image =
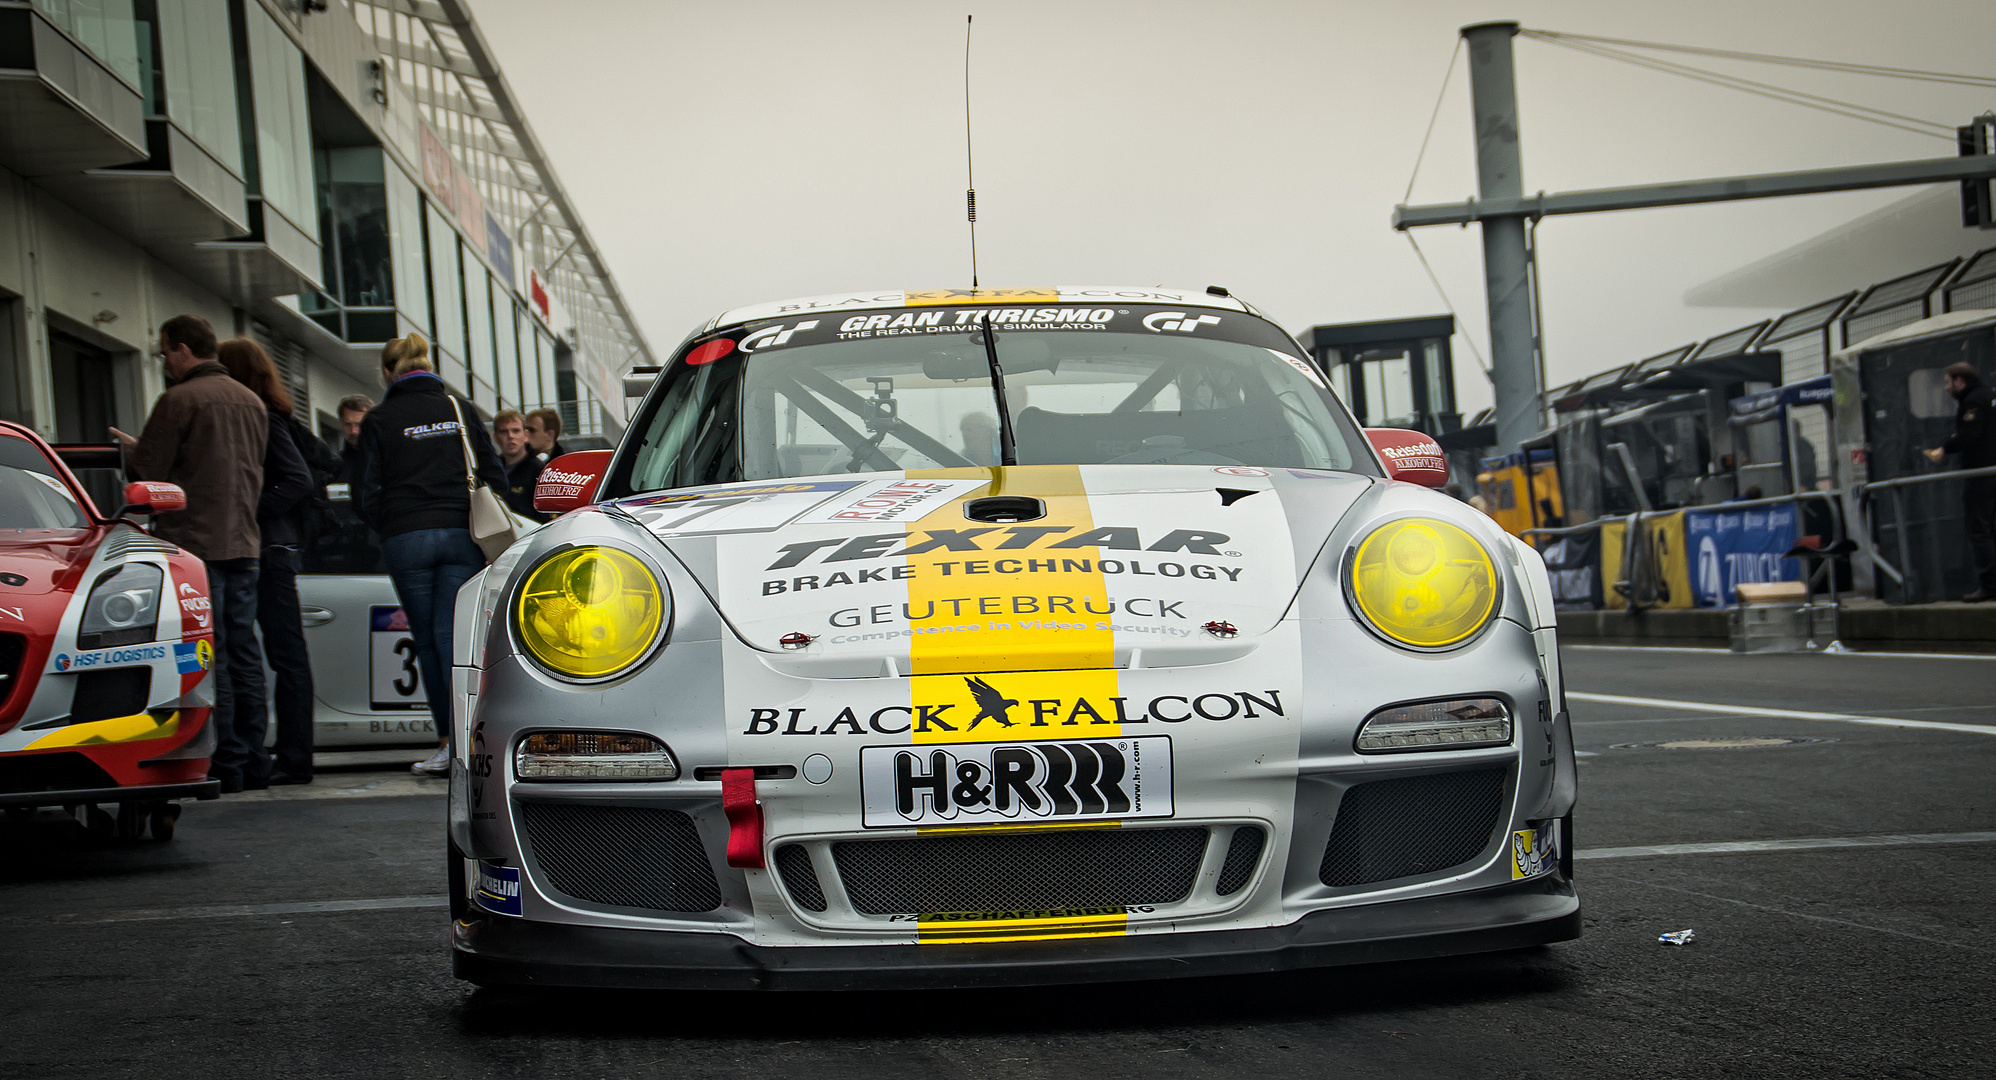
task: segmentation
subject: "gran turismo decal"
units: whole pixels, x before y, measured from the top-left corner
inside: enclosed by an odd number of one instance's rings
[[[862,824],[867,827],[1170,817],[1172,812],[1171,741],[1166,735],[1058,742],[954,744],[948,748],[868,747],[861,749]]]
[[[1191,333],[1206,325],[1217,326],[1221,321],[1220,316],[1208,315],[1191,316],[1182,311],[1165,311],[1151,314],[1142,320],[1144,328],[1153,332],[1174,332]]]
[[[804,320],[794,324],[770,326],[754,331],[741,339],[737,347],[741,352],[748,353],[767,348],[787,345],[796,333],[814,329],[819,326],[819,320]]]
[[[1145,547],[1137,527],[1092,527],[1078,532],[1070,525],[1032,525],[1026,526],[918,530],[924,538],[916,540],[916,531],[798,541],[777,548],[783,554],[765,568],[771,571],[800,565],[816,555],[823,564],[925,554],[933,551],[968,552],[1018,550],[1031,548],[1060,549],[1099,548],[1238,557],[1239,553],[1223,551],[1220,547],[1231,539],[1224,533],[1182,529],[1172,530]],[[984,537],[998,542],[985,545]],[[895,549],[904,540],[908,546]]]
[[[1002,690],[986,676],[963,677],[975,709],[956,702],[840,708],[822,707],[750,708],[742,736],[887,735],[974,732],[987,723],[986,732],[1013,728],[1078,727],[1204,721],[1258,720],[1286,715],[1279,690],[1216,692],[1193,695],[1157,695],[1147,699],[1116,696],[1094,699],[1087,697],[1014,697],[1032,690]]]

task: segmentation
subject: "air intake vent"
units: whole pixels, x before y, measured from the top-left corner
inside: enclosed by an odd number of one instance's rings
[[[805,910],[822,913],[828,907],[808,850],[801,845],[789,844],[779,848],[775,855],[776,868],[783,883],[792,900]]]
[[[541,883],[566,896],[601,905],[678,912],[706,912],[720,906],[718,883],[691,818],[680,810],[535,802],[519,803],[529,853]]]
[[[1172,903],[1185,898],[1197,878],[1208,836],[1204,828],[1099,830],[837,842],[832,845],[833,858],[850,902],[857,911],[870,915],[1031,910]]]
[[[1485,849],[1497,827],[1505,788],[1504,772],[1500,767],[1381,781],[1357,785],[1344,793],[1320,869],[1320,880],[1327,886],[1344,887],[1441,872],[1470,861]]]
[[[1239,828],[1234,832],[1222,868],[1216,891],[1223,896],[1235,894],[1249,882],[1259,861],[1265,839],[1264,831],[1260,827],[1247,826]]]
[[[989,496],[972,500],[965,505],[963,511],[965,517],[970,520],[996,524],[1014,523],[1037,520],[1046,516],[1045,502],[1037,498],[1024,496]]]

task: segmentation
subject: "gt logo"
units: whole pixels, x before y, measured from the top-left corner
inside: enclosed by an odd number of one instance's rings
[[[1184,312],[1167,311],[1154,313],[1144,318],[1142,323],[1145,328],[1153,332],[1166,332],[1170,331],[1190,333],[1196,331],[1201,325],[1217,325],[1221,320],[1219,316],[1205,315],[1190,317]]]
[[[739,343],[737,348],[744,353],[752,352],[765,347],[785,345],[796,332],[816,328],[819,324],[819,320],[804,320],[792,327],[776,326],[764,328],[746,336]]]

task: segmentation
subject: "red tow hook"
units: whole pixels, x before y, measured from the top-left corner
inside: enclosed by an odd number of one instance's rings
[[[755,791],[755,770],[751,768],[730,768],[722,770],[722,806],[730,827],[727,848],[727,862],[730,867],[762,869],[766,866],[763,851],[763,815]]]

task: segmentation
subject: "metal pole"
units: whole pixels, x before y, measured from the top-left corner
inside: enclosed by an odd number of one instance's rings
[[[1489,218],[1482,221],[1495,408],[1496,452],[1502,456],[1519,450],[1523,441],[1538,432],[1540,422],[1525,214]],[[1523,197],[1523,188],[1512,45],[1519,23],[1495,22],[1466,26],[1460,30],[1467,44],[1481,200]]]

